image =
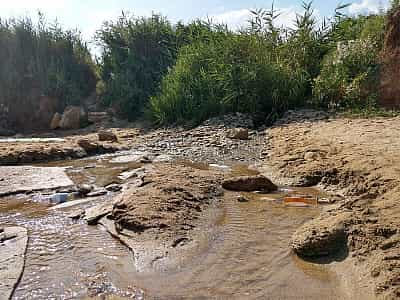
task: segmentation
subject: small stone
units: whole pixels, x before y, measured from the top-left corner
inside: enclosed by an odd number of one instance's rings
[[[103,141],[118,142],[118,138],[117,137],[114,133],[110,131],[102,130],[103,131],[99,131],[98,134],[99,141]]]
[[[249,202],[249,199],[242,195],[241,195],[237,197],[237,201],[243,203]]]
[[[85,213],[85,211],[83,210],[77,210],[79,211],[75,211],[69,214],[68,217],[69,218],[73,220],[78,220],[84,217]]]
[[[93,187],[90,185],[87,184],[83,184],[78,186],[78,192],[82,195],[84,196],[90,193],[91,191],[92,193]]]
[[[79,139],[77,142],[78,145],[82,148],[88,153],[98,152],[99,145],[98,144],[87,139]]]
[[[327,198],[318,198],[318,204],[322,204],[324,205],[328,204],[332,204],[333,202],[331,199]]]
[[[248,129],[242,128],[236,128],[229,130],[227,133],[227,137],[231,139],[247,140],[249,137],[249,133]]]
[[[142,163],[146,164],[151,163],[152,163],[151,159],[146,156],[143,156],[140,160],[139,162]]]
[[[317,152],[313,152],[309,151],[311,152],[306,152],[304,155],[304,159],[308,161],[313,161],[317,159],[318,158],[318,154]]]
[[[121,186],[117,184],[111,184],[107,186],[106,185],[106,190],[112,192],[117,192],[121,190],[122,190],[122,186]]]

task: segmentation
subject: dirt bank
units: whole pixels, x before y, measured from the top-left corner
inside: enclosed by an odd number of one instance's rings
[[[337,238],[342,230],[345,241],[343,250],[348,252],[345,261],[354,266],[357,276],[351,283],[364,288],[365,294],[372,298],[376,296],[386,299],[400,298],[400,208],[398,201],[400,194],[400,136],[397,131],[400,126],[400,118],[382,119],[347,119],[343,118],[331,119],[305,120],[301,113],[288,114],[276,127],[266,130],[271,142],[265,152],[266,160],[265,172],[274,174],[275,179],[283,183],[305,186],[318,185],[322,188],[343,196],[343,200],[338,200],[336,205],[332,207],[319,218],[298,231],[298,235],[294,235],[294,243],[301,242],[293,247],[306,257],[310,252],[308,247],[314,243],[317,247],[322,245],[331,246],[338,241],[326,240],[327,237]],[[319,249],[317,253],[322,254],[324,249]],[[373,288],[373,292],[368,291],[369,286]],[[353,286],[348,289],[356,290]]]
[[[11,165],[26,164],[59,160],[76,159],[94,155],[109,153],[113,153],[117,151],[128,149],[127,140],[132,136],[137,135],[137,129],[114,129],[117,133],[123,130],[122,137],[118,143],[103,141],[99,141],[98,133],[90,133],[77,131],[75,132],[63,132],[59,131],[46,134],[37,134],[24,136],[20,135],[15,138],[0,140],[0,165]]]
[[[184,261],[186,255],[192,251],[198,253],[198,247],[203,244],[200,240],[208,237],[218,214],[218,207],[222,199],[223,191],[220,185],[224,174],[217,171],[197,169],[183,164],[159,163],[141,169],[132,181],[127,183],[125,191],[112,201],[90,209],[86,211],[86,219],[94,220],[103,216],[99,223],[105,226],[110,233],[119,239],[134,252],[136,267],[141,270],[155,268],[163,268],[169,265],[175,265]],[[213,207],[212,211],[207,209]]]

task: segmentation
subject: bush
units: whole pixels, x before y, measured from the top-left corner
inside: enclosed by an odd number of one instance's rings
[[[374,105],[376,101],[377,96],[379,68],[378,54],[380,49],[376,41],[365,39],[338,43],[337,50],[332,53],[326,58],[320,75],[316,78],[314,83],[313,98],[315,104],[321,107],[330,108],[348,108]]]
[[[8,125],[12,127],[24,127],[32,124],[34,112],[39,109],[40,96],[44,95],[52,98],[57,103],[53,103],[61,111],[67,104],[79,104],[95,90],[96,82],[96,77],[92,60],[86,44],[82,42],[79,32],[61,30],[58,24],[47,25],[43,16],[39,15],[39,24],[34,26],[30,18],[0,20],[0,114],[6,112]]]
[[[209,42],[197,42],[181,49],[175,67],[166,75],[161,84],[160,92],[151,99],[151,112],[155,121],[160,124],[189,122],[194,125],[212,116],[233,112],[249,113],[259,119],[272,118],[286,109],[298,105],[304,98],[304,83],[306,79],[305,73],[301,70],[292,71],[284,65],[274,62],[270,54],[265,51],[263,39],[256,35],[245,34],[239,35],[227,32],[223,38],[216,38]]]
[[[164,17],[155,14],[148,18],[134,18],[123,14],[117,22],[113,22],[105,23],[103,27],[98,33],[98,38],[102,43],[104,47],[104,52],[102,58],[102,65],[101,76],[104,83],[105,91],[103,99],[106,105],[113,106],[119,110],[122,114],[132,119],[142,115],[144,107],[147,101],[154,93],[161,79],[168,69],[175,62],[175,45],[176,41],[174,32],[172,26]]]

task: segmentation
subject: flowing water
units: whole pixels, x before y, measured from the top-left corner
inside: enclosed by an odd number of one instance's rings
[[[336,288],[336,279],[324,266],[303,262],[291,253],[289,243],[292,233],[303,223],[319,213],[318,206],[294,207],[286,205],[280,200],[289,191],[282,191],[271,195],[255,194],[244,194],[251,201],[244,203],[238,202],[236,193],[226,193],[224,204],[224,212],[215,226],[214,234],[204,251],[189,263],[174,270],[147,272],[136,271],[133,254],[100,227],[91,227],[80,221],[73,221],[67,217],[68,211],[49,210],[49,205],[33,201],[32,196],[20,195],[0,199],[0,225],[20,225],[29,229],[29,239],[25,270],[21,281],[12,299],[123,299],[127,298],[142,299],[342,299]],[[75,181],[105,185],[116,181],[119,173],[138,166],[134,164],[111,163],[109,158],[54,163],[51,165],[72,166],[67,171]],[[248,169],[237,167],[232,171],[237,174],[249,173]],[[315,190],[297,190],[298,193],[315,194]],[[196,167],[207,168],[208,166],[197,163]]]

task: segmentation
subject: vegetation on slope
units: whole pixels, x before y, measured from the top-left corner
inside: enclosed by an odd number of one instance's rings
[[[78,32],[64,30],[57,24],[47,24],[43,16],[39,15],[38,24],[34,25],[30,18],[12,19],[6,20],[0,19],[0,114],[6,114],[9,127],[22,127],[34,121],[34,113],[40,109],[40,100],[43,95],[50,97],[57,103],[53,103],[61,110],[68,104],[79,104],[95,90],[96,82],[95,67],[88,49],[86,45],[82,40]]]

